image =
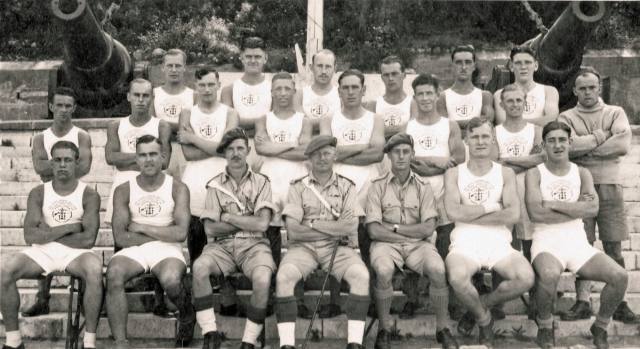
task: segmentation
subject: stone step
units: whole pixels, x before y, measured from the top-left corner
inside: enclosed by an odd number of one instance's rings
[[[24,230],[21,228],[5,228],[0,232],[1,236],[0,243],[3,246],[26,246],[24,239]],[[112,232],[110,228],[101,228],[98,232],[95,245],[97,247],[113,247],[113,237]]]
[[[157,317],[151,314],[135,314],[129,314],[127,328],[129,338],[139,338],[170,339],[175,337],[176,329],[176,320]],[[21,332],[24,338],[52,340],[62,338],[66,332],[66,313],[53,313],[45,316],[33,318],[20,318]],[[507,339],[531,337],[535,337],[537,330],[535,323],[522,315],[515,315],[495,322],[494,329],[499,336]],[[434,315],[422,315],[411,319],[400,319],[394,316],[394,323],[400,334],[406,338],[413,337],[434,337],[436,324]],[[325,319],[316,319],[313,325],[313,330],[319,339],[342,339],[346,337],[347,320],[345,314],[337,317]],[[595,319],[591,319],[572,322],[556,321],[555,326],[555,334],[556,338],[588,336],[589,328]],[[218,330],[224,333],[226,338],[233,339],[242,338],[245,322],[244,318],[218,316],[217,320]],[[638,325],[627,325],[613,320],[608,329],[609,336],[638,336]],[[275,316],[269,316],[265,322],[265,333],[267,339],[278,339]],[[107,319],[101,318],[98,326],[97,337],[101,339],[108,338],[111,334]],[[296,338],[303,339],[309,324],[309,320],[299,318],[296,322]],[[375,338],[378,325],[377,320],[366,338]],[[455,331],[456,322],[450,321],[450,327],[455,337],[463,337]],[[197,324],[194,337],[201,340],[202,332]],[[5,336],[4,326],[0,326],[0,338]],[[477,328],[471,336],[477,338]],[[368,317],[366,326],[373,320]]]

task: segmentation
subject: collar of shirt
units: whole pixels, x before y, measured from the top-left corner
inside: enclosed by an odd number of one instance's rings
[[[225,183],[230,180],[231,184],[232,182],[234,186],[235,187],[239,186],[247,180],[249,180],[252,175],[253,177],[253,172],[250,167],[247,163],[247,170],[246,172],[241,179],[239,183],[236,183],[232,176],[229,174],[228,169],[226,166],[221,179],[221,183]]]
[[[310,171],[309,174],[309,183],[315,183],[323,189],[324,189],[329,186],[334,184],[337,185],[338,179],[337,175],[335,171],[333,171],[331,176],[329,180],[323,185],[319,182],[317,178],[314,176],[312,171]]]
[[[411,171],[410,172],[409,176],[405,182],[406,183],[400,184],[399,180],[392,171],[389,171],[386,181],[387,186],[388,184],[392,183],[399,186],[404,190],[405,189],[409,186],[412,181],[416,181],[416,176],[415,172]]]

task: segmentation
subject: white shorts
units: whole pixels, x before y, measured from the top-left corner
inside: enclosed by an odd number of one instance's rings
[[[534,261],[537,255],[544,252],[548,253],[555,257],[561,264],[563,269],[567,269],[575,274],[595,255],[601,251],[590,245],[587,240],[584,230],[571,232],[558,230],[548,230],[543,232],[535,231],[531,249],[532,261]]]
[[[34,244],[30,247],[23,250],[21,252],[30,258],[40,266],[44,270],[43,275],[47,275],[54,272],[65,272],[68,265],[74,260],[84,253],[96,253],[90,249],[82,249],[72,248],[57,242],[50,242],[45,244]]]
[[[483,268],[490,270],[499,262],[514,253],[520,253],[513,249],[509,240],[496,237],[492,237],[480,236],[481,237],[470,239],[457,239],[451,243],[448,255],[459,254],[471,260],[477,264],[479,270]]]
[[[181,260],[186,266],[186,262],[180,243],[171,243],[160,241],[151,241],[138,246],[129,247],[121,250],[112,257],[121,256],[127,257],[135,261],[144,268],[145,272],[149,272],[155,265],[168,258],[175,258]]]

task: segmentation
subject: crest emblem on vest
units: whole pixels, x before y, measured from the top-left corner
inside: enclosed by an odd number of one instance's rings
[[[133,152],[135,152],[137,139],[142,135],[137,131],[129,131],[125,136],[126,141],[127,139],[127,145],[129,149]]]
[[[55,222],[62,224],[67,223],[73,216],[73,211],[77,207],[68,201],[64,200],[60,200],[53,203],[54,204],[50,207],[51,217]]]
[[[278,143],[284,143],[289,141],[291,137],[291,134],[288,132],[284,130],[281,130],[272,135],[272,138],[273,142]]]
[[[329,106],[325,104],[320,101],[315,101],[313,105],[311,105],[310,110],[310,116],[313,118],[321,118],[327,115],[329,111]]]
[[[210,139],[214,138],[217,134],[218,133],[218,129],[217,125],[207,122],[203,122],[198,125],[198,129],[199,133],[203,138]]]
[[[162,205],[163,201],[159,198],[154,196],[148,197],[149,196],[139,199],[135,204],[138,208],[138,212],[141,216],[146,217],[154,217],[158,215],[162,210]]]
[[[384,126],[387,127],[396,127],[400,125],[402,120],[401,111],[400,111],[396,109],[390,109],[385,113],[384,118]]]
[[[473,113],[474,109],[473,105],[469,105],[463,104],[464,105],[460,105],[455,108],[455,112],[459,117],[463,118],[467,118],[471,117],[472,113]]]
[[[511,141],[506,144],[506,151],[510,157],[519,157],[524,155],[525,149],[525,142],[521,139],[517,138],[519,139],[515,139],[509,140]]]
[[[533,113],[536,109],[537,106],[535,97],[528,94],[525,99],[524,107],[523,110],[524,114],[529,114]]]
[[[556,201],[566,202],[571,200],[575,196],[572,189],[570,183],[564,181],[560,181],[550,185],[550,189],[551,197]]]
[[[463,191],[471,203],[479,205],[485,203],[489,197],[490,190],[494,188],[492,184],[483,180],[475,181],[466,186]]]
[[[344,128],[341,133],[342,138],[346,144],[356,144],[360,142],[362,140],[364,132],[363,128],[358,125],[354,124]]]
[[[164,103],[162,106],[162,111],[166,117],[171,119],[175,119],[179,118],[179,116],[182,110],[182,105],[179,99],[174,99],[172,98]]]
[[[430,150],[434,149],[438,142],[437,141],[437,137],[432,135],[427,135],[423,137],[419,139],[418,138],[418,143],[422,148],[426,150]]]
[[[255,106],[258,102],[259,100],[259,96],[257,95],[252,94],[249,94],[241,96],[241,103],[246,106],[251,107]]]

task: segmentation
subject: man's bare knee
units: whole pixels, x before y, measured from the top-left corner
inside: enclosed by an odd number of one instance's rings
[[[393,261],[381,258],[377,258],[372,264],[375,273],[376,283],[379,285],[390,285],[392,281],[393,276],[395,272],[395,265]]]
[[[257,267],[252,273],[251,279],[252,281],[252,286],[254,290],[269,290],[271,283],[272,272],[273,273],[271,269],[266,267]]]
[[[368,295],[369,283],[370,277],[367,269],[364,265],[358,264],[354,264],[348,268],[344,275],[344,279],[348,282],[352,293],[358,293],[358,294],[366,292]],[[358,291],[360,292],[354,292],[354,290]]]
[[[198,258],[193,264],[192,271],[193,279],[198,281],[205,280],[208,282],[210,275],[220,275],[215,271],[219,271],[217,265],[209,259],[203,258]]]
[[[124,285],[126,281],[124,276],[126,273],[126,267],[118,263],[112,263],[108,266],[106,274],[107,286],[109,290],[117,290],[124,289]]]
[[[279,292],[283,292],[294,289],[296,284],[302,279],[303,275],[298,269],[298,268],[291,264],[281,264],[276,275],[276,287]]]

